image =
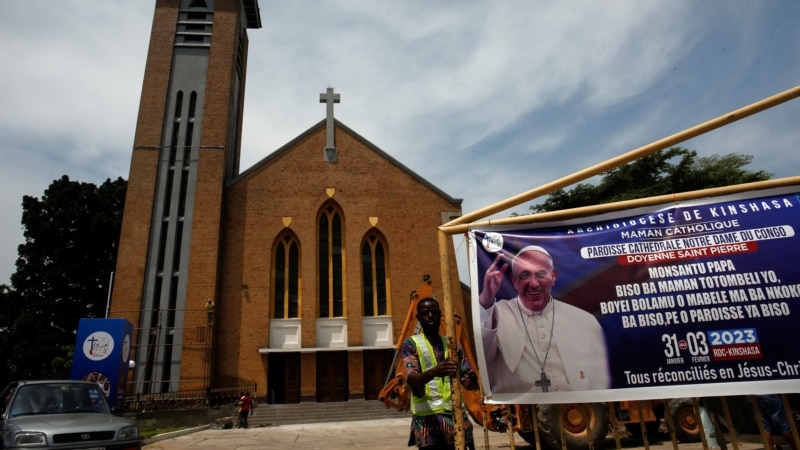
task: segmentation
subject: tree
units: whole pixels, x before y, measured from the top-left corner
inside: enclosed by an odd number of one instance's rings
[[[24,195],[22,221],[24,229],[24,243],[19,246],[15,273],[11,275],[11,286],[0,286],[0,371],[3,382],[24,378],[69,377],[69,368],[64,359],[70,357],[74,345],[79,319],[105,317],[110,275],[114,269],[127,181],[120,178],[114,181],[108,179],[101,185],[72,181],[66,175],[51,184],[40,199]]]
[[[752,161],[752,156],[746,155],[729,154],[724,156],[715,155],[697,158],[697,151],[679,147],[673,148],[647,156],[604,173],[599,184],[580,183],[568,192],[562,189],[554,192],[541,204],[532,205],[528,208],[537,213],[648,197],[765,180],[771,178],[772,174],[762,171],[755,172],[741,169]]]

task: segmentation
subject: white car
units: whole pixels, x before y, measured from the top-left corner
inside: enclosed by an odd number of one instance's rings
[[[112,413],[100,387],[88,381],[68,380],[43,380],[39,381],[18,381],[10,383],[0,395],[0,426],[2,430],[2,449],[65,449],[104,450],[141,450],[141,439],[137,428],[133,422]]]

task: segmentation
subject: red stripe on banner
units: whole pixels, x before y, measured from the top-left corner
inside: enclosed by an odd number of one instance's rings
[[[756,252],[758,249],[758,242],[745,242],[741,243],[712,246],[683,250],[678,250],[659,252],[623,255],[617,256],[617,260],[620,265],[637,265],[676,261],[697,259],[711,257]]]
[[[755,359],[761,359],[763,355],[760,344],[743,344],[741,345],[733,345],[716,347],[712,347],[712,356],[714,361],[736,360]]]

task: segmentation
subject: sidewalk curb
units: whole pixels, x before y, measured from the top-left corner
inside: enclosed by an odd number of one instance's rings
[[[145,445],[160,441],[177,437],[189,434],[207,429],[212,425],[209,424],[200,426],[186,429],[155,435],[149,438],[142,440],[142,445]]]

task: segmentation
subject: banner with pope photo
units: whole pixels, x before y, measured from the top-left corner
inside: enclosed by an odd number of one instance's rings
[[[800,201],[797,186],[627,210],[561,222],[477,227],[469,230],[473,328],[479,369],[489,403],[559,403],[800,392],[800,251]]]

